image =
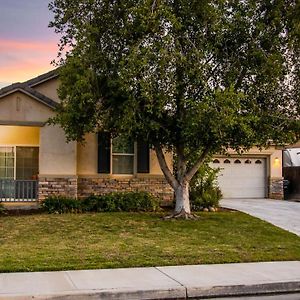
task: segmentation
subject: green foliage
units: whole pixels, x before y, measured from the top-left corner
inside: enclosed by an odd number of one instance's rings
[[[78,212],[81,210],[80,203],[78,200],[73,198],[61,196],[50,196],[45,199],[41,204],[42,208],[45,210],[49,213],[60,213],[58,214],[67,213],[73,213]]]
[[[0,215],[1,215],[5,214],[6,210],[3,204],[0,202]]]
[[[273,3],[263,0],[230,1],[194,0],[161,1],[145,0],[123,0],[119,1],[101,0],[54,0],[49,5],[56,19],[49,25],[62,34],[61,47],[69,51],[66,59],[62,62],[60,95],[63,100],[59,115],[54,120],[62,125],[70,139],[81,139],[86,132],[93,131],[97,126],[133,137],[147,137],[150,142],[173,148],[183,144],[186,159],[207,147],[213,152],[234,148],[248,148],[254,145],[268,146],[270,140],[276,143],[292,142],[300,137],[299,121],[295,121],[299,115],[299,39],[300,35],[299,14],[299,2],[279,0]]]
[[[144,192],[134,192],[120,193],[116,192],[97,196],[93,195],[82,200],[75,199],[58,196],[49,197],[43,201],[42,206],[48,213],[67,213],[90,212],[115,212],[119,211],[128,212],[139,212],[143,211],[146,212],[158,211],[160,207],[158,199],[148,193]]]
[[[94,211],[107,212],[124,211],[128,212],[149,211],[155,211],[159,210],[159,203],[157,198],[148,193],[144,192],[133,192],[121,193],[116,192],[112,193],[98,196],[91,196],[83,200],[82,206],[84,211]]]
[[[217,184],[217,176],[220,170],[218,169],[214,169],[210,167],[206,164],[203,164],[191,182],[190,191],[191,208],[196,211],[203,210],[204,208],[217,207],[219,206],[219,202],[222,198],[222,194],[220,189]]]

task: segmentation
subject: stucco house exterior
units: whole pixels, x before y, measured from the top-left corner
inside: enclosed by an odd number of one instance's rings
[[[171,201],[174,193],[165,180],[158,163],[155,152],[144,142],[131,143],[117,139],[112,140],[106,133],[90,134],[85,137],[86,142],[82,144],[75,142],[67,143],[63,130],[58,126],[50,126],[46,124],[47,120],[55,114],[54,109],[60,101],[57,92],[59,82],[58,73],[54,70],[23,83],[17,83],[0,90],[0,202],[24,202],[41,200],[50,195],[64,195],[81,198],[93,194],[98,194],[116,191],[130,191],[137,190],[148,191],[159,197],[164,201]],[[225,197],[242,198],[252,198],[269,197],[279,199],[283,198],[282,177],[282,151],[274,146],[262,151],[254,148],[242,157],[233,152],[230,157],[220,156],[215,158],[211,165],[221,168],[219,183]],[[172,153],[166,153],[168,164],[172,166]]]

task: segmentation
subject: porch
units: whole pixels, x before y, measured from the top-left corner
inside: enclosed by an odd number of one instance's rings
[[[36,127],[14,126],[0,126],[0,202],[34,202],[38,200],[38,185],[39,163],[39,150],[40,128]]]

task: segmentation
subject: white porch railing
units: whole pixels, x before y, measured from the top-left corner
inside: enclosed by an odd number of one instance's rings
[[[36,180],[20,180],[4,179],[0,179],[0,202],[32,202],[37,201],[38,197],[38,181]]]

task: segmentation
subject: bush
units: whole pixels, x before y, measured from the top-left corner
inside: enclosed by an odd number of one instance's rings
[[[41,205],[43,209],[44,209],[49,213],[60,213],[58,214],[67,213],[72,213],[79,212],[81,211],[81,207],[80,203],[77,199],[61,196],[50,196],[43,201]]]
[[[190,186],[190,193],[191,209],[195,211],[202,210],[206,208],[215,207],[215,208],[219,206],[219,202],[222,198],[222,194],[220,189],[217,183],[217,176],[220,170],[218,169],[214,169],[205,164],[199,170],[193,179]]]
[[[159,202],[157,198],[146,192],[129,192],[123,193],[115,192],[104,195],[94,196],[94,195],[87,198],[82,201],[82,207],[84,211],[108,212],[125,211],[123,212],[153,211],[157,211],[159,208]]]
[[[137,212],[142,211],[146,212],[155,211],[159,210],[159,202],[157,198],[148,193],[144,192],[132,192],[120,193],[116,192],[97,196],[93,195],[83,200],[74,199],[60,196],[49,197],[43,201],[42,206],[48,213],[66,213],[89,212],[116,212],[120,211],[127,212]]]
[[[6,210],[3,204],[0,202],[0,215],[7,213],[6,212]]]

